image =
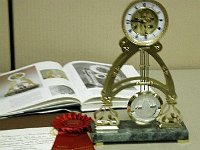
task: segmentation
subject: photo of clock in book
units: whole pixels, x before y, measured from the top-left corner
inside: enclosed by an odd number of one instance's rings
[[[164,7],[159,3],[155,1],[150,0],[146,0],[144,1],[136,1],[130,4],[126,10],[125,10],[122,21],[122,27],[125,34],[128,39],[135,44],[140,45],[145,45],[143,46],[151,45],[158,41],[166,31],[168,24],[168,16],[166,11]]]
[[[7,80],[8,80],[10,84],[9,83],[9,87],[7,93],[4,95],[5,97],[14,95],[19,93],[23,93],[23,92],[36,88],[40,87],[39,86],[39,84],[35,83],[30,79],[27,76],[26,78],[26,73],[22,72],[16,72],[18,73],[14,73],[8,76]]]

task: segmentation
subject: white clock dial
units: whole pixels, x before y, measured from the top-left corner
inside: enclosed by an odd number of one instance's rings
[[[127,38],[132,42],[138,45],[151,45],[158,41],[160,38],[164,33],[165,32],[168,25],[168,17],[166,11],[163,6],[159,3],[153,0],[139,0],[141,1],[136,1],[130,5],[128,7],[124,13],[122,21],[122,24],[123,30]]]

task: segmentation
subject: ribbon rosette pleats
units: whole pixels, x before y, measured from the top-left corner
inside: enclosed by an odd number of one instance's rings
[[[94,150],[93,144],[87,134],[91,129],[91,125],[92,119],[86,115],[84,115],[80,113],[69,113],[61,115],[60,115],[55,118],[52,123],[53,127],[58,131],[58,135],[56,137],[52,150]]]

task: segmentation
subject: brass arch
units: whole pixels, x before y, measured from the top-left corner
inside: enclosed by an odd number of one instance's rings
[[[174,83],[170,73],[167,67],[161,58],[158,54],[158,52],[162,49],[162,45],[158,42],[152,45],[147,47],[145,46],[139,46],[132,43],[131,43],[126,37],[121,40],[119,44],[123,52],[114,62],[107,75],[106,79],[105,79],[103,88],[102,93],[102,100],[105,105],[112,105],[112,98],[119,92],[124,89],[135,86],[139,85],[139,81],[138,83],[137,80],[139,80],[142,78],[139,76],[125,79],[116,83],[114,83],[114,81],[122,66],[135,54],[142,49],[145,49],[156,61],[160,66],[163,72],[165,79],[166,83],[164,84],[152,78],[148,78],[149,83],[147,83],[148,85],[156,88],[163,92],[166,96],[167,102],[170,103],[176,104],[176,98],[177,96],[175,92]],[[137,81],[136,82],[131,82],[130,81]]]

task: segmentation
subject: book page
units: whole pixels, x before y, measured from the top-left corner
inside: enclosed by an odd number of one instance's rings
[[[68,71],[69,72],[74,75],[72,76],[69,75],[70,79],[71,81],[72,79],[75,89],[77,86],[77,93],[79,93],[80,99],[82,99],[83,104],[86,100],[88,104],[89,103],[97,103],[101,102],[100,98],[102,89],[103,87],[103,83],[109,70],[111,65],[109,64],[85,61],[74,61],[76,62],[71,62],[71,63],[64,66],[64,69],[67,75]],[[116,78],[116,82],[117,82],[128,77],[136,76],[140,75],[138,73],[132,66],[128,65],[124,65]],[[130,94],[131,96],[135,93],[139,91],[139,88],[135,87],[132,88],[127,90],[125,90],[116,95],[116,97],[125,98],[130,98]],[[83,94],[80,93],[85,93]]]
[[[55,62],[43,62],[24,67],[10,72],[6,73],[0,75],[0,116],[20,109],[23,111],[22,109],[28,107],[54,99],[63,98],[70,98],[75,99],[77,98],[71,84],[62,69],[62,66]]]
[[[51,127],[44,127],[40,128],[34,128],[18,129],[10,130],[0,131],[0,149],[3,150],[51,150],[52,147],[54,143],[56,136],[50,132],[54,129]]]
[[[73,89],[73,84],[72,86],[71,82],[68,77],[63,70],[62,66],[59,64],[55,62],[43,62],[41,63],[37,63],[36,65],[37,69],[40,73],[42,75],[43,83],[50,91],[52,97],[57,98],[68,97],[72,97],[77,98],[75,93]]]

